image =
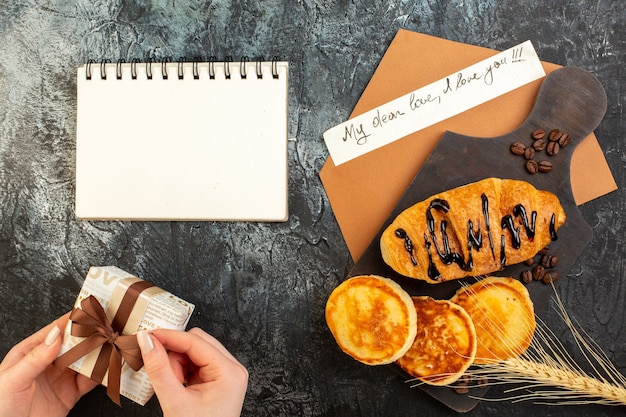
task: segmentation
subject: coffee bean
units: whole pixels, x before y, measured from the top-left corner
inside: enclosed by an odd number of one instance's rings
[[[534,258],[530,258],[525,261],[524,260],[524,264],[528,266],[532,266],[535,262]]]
[[[554,142],[559,140],[563,133],[558,129],[553,129],[549,134],[549,140]]]
[[[523,143],[519,142],[515,142],[511,145],[511,149],[510,147],[512,153],[518,155],[524,155],[525,149],[526,151],[526,147]]]
[[[484,377],[478,377],[476,381],[476,387],[479,388],[485,388],[489,383],[489,382],[488,378],[483,376]]]
[[[540,255],[545,255],[549,253],[549,245],[541,249],[538,253]]]
[[[541,265],[545,268],[553,268],[557,266],[558,262],[558,258],[557,256],[549,255],[544,255],[541,260]]]
[[[528,160],[525,165],[527,171],[531,174],[536,174],[538,171],[538,163],[535,161],[531,159],[532,160]]]
[[[558,142],[550,142],[547,147],[546,150],[546,151],[549,155],[554,156],[558,154],[560,149],[560,146]]]
[[[545,130],[541,129],[535,129],[531,134],[531,138],[536,139],[542,139],[544,138],[546,134]]]
[[[546,284],[550,284],[554,282],[558,279],[558,272],[555,270],[550,270],[544,274],[543,279],[542,277],[542,282]]]
[[[563,133],[563,134],[558,140],[560,147],[564,147],[568,145],[571,139],[569,134],[567,133]]]
[[[460,395],[465,395],[469,393],[469,387],[465,386],[455,386],[454,389],[455,392]]]
[[[551,258],[550,262],[550,266],[551,268],[555,268],[558,264],[559,258],[558,260],[558,256],[554,255]]]
[[[467,394],[469,391],[470,385],[472,381],[471,382],[472,377],[464,373],[454,384],[454,391],[458,394],[462,394],[460,395]]]
[[[536,151],[542,151],[546,149],[548,143],[549,142],[544,139],[539,139],[535,141],[532,146]]]
[[[523,282],[527,284],[533,281],[534,278],[531,270],[524,270],[522,273],[521,277]]]
[[[538,164],[538,170],[541,172],[546,173],[551,171],[553,166],[552,167],[552,163],[548,161],[539,161]]]
[[[532,147],[527,147],[524,152],[524,157],[528,160],[530,160],[534,158],[535,154],[535,149]]]
[[[532,273],[535,280],[541,280],[544,276],[546,272],[544,267],[542,265],[538,265],[533,269]]]
[[[464,385],[456,385],[455,387],[454,385],[454,390],[457,394],[464,395],[468,393],[469,393],[469,387]]]

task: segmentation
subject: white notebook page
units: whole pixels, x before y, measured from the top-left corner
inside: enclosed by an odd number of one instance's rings
[[[116,64],[92,64],[78,69],[77,88],[78,99],[76,153],[76,216],[86,219],[157,220],[224,220],[285,221],[288,215],[287,202],[287,90],[288,62],[263,62],[260,66],[262,78],[257,78],[257,62],[252,61],[245,64],[246,79],[241,78],[240,62],[220,63],[165,63],[167,79],[163,79],[161,63]],[[225,71],[230,71],[231,78],[226,80]],[[179,69],[183,72],[182,80],[178,78]],[[100,76],[103,66],[106,80]],[[148,79],[147,74],[151,69],[152,79]]]

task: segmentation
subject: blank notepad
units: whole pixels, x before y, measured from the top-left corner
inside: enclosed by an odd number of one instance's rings
[[[288,215],[287,200],[287,94],[288,62],[243,61],[239,62],[210,62],[108,63],[88,64],[78,69],[77,88],[76,191],[76,216],[85,219],[158,220],[224,220],[285,221]]]

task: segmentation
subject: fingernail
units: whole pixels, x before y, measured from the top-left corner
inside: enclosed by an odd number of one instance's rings
[[[154,348],[154,343],[151,337],[148,333],[149,332],[141,330],[137,334],[137,338],[139,346],[141,350],[144,354],[151,352]]]
[[[53,345],[58,338],[60,334],[60,330],[58,326],[55,325],[49,332],[46,336],[46,337],[44,341],[45,345],[49,346]]]

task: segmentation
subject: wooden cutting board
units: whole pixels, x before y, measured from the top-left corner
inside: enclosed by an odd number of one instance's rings
[[[375,274],[394,279],[411,295],[428,295],[440,299],[449,299],[464,281],[452,281],[434,285],[404,277],[396,273],[382,261],[379,243],[381,234],[399,213],[412,205],[440,192],[490,177],[517,179],[529,182],[537,188],[550,191],[559,197],[567,216],[566,223],[558,230],[558,239],[550,245],[550,253],[558,256],[557,271],[560,279],[567,279],[566,275],[591,238],[593,232],[581,215],[574,201],[570,180],[570,167],[571,157],[576,146],[597,127],[605,114],[607,103],[605,91],[596,77],[582,69],[572,67],[564,67],[549,74],[542,83],[531,114],[519,128],[508,134],[493,138],[470,137],[450,132],[445,133],[394,209],[362,256],[349,273],[349,277],[368,274]],[[552,157],[545,150],[535,154],[534,161],[551,161],[553,166],[551,172],[531,174],[525,168],[526,159],[511,152],[511,145],[518,141],[528,146],[532,145],[531,133],[536,129],[544,129],[547,133],[556,128],[569,134],[571,142]],[[452,388],[421,385],[422,389],[454,410],[464,412],[474,409],[478,402],[467,395],[458,395]],[[527,285],[538,314],[543,310],[553,293],[552,287],[539,281]],[[531,267],[522,264],[508,266],[492,275],[520,278],[523,271]],[[479,397],[485,393],[486,389],[470,390],[470,395]]]

